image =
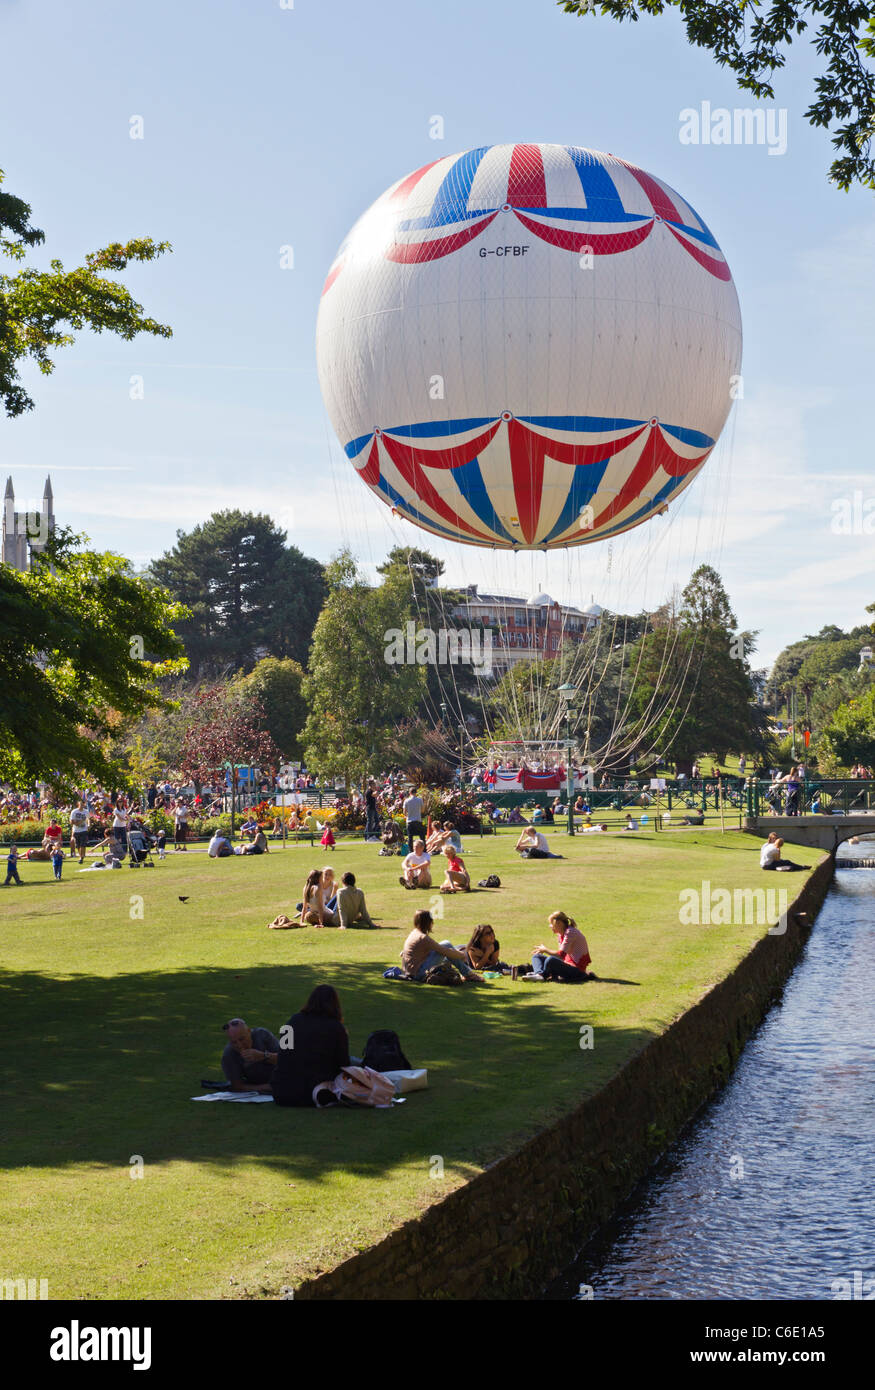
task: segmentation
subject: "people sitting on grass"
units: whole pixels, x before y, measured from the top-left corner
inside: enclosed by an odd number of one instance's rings
[[[230,839],[221,830],[217,828],[209,842],[207,853],[210,858],[219,858],[233,856],[234,851]]]
[[[555,911],[548,919],[551,930],[559,939],[555,951],[541,944],[532,954],[532,972],[522,975],[523,979],[535,981],[559,981],[565,983],[577,983],[597,978],[594,974],[586,972],[591,959],[586,940],[573,919],[562,911]]]
[[[782,853],[784,845],[784,840],[778,837],[775,832],[771,832],[761,848],[760,855],[760,867],[764,870],[802,871],[804,866],[783,858]]]
[[[339,920],[335,912],[326,907],[322,887],[322,871],[317,868],[309,873],[303,889],[300,920],[301,925],[312,925],[318,927],[337,927]]]
[[[608,829],[607,823],[591,824],[582,826],[582,833],[605,833]]]
[[[499,971],[509,974],[511,968],[500,961],[499,944],[491,924],[481,924],[476,927],[466,947],[466,954],[469,965],[474,969],[480,971]]]
[[[396,822],[391,820],[386,824],[381,836],[381,840],[384,847],[391,849],[398,846],[403,841],[403,828]]]
[[[51,854],[55,844],[61,844],[63,839],[63,830],[60,824],[53,818],[50,824],[46,827],[42,844],[42,848]]]
[[[258,830],[258,823],[254,815],[250,814],[240,825],[240,832],[241,836],[246,836],[250,842],[253,840]]]
[[[113,867],[121,862],[124,857],[125,851],[123,844],[116,838],[113,832],[108,832],[104,839],[95,846],[96,851],[103,856],[104,867]]]
[[[269,853],[269,846],[264,831],[261,827],[257,827],[251,844],[243,846],[242,851],[242,855],[259,855]]]
[[[399,879],[402,886],[409,889],[422,888],[429,888],[431,884],[431,874],[430,869],[431,857],[426,850],[425,843],[421,838],[414,841],[413,848],[403,861],[403,872]]]
[[[462,848],[461,838],[451,822],[447,821],[442,824],[438,823],[427,840],[426,847],[430,854],[439,854],[448,844],[460,853]]]
[[[513,806],[507,816],[506,824],[517,825],[522,825],[526,824],[525,819],[522,815],[518,807]]]
[[[271,1078],[271,1088],[276,1105],[290,1107],[308,1107],[318,1104],[335,1104],[334,1096],[323,1088],[330,1085],[341,1070],[350,1065],[348,1034],[344,1026],[340,1001],[335,989],[327,984],[321,984],[314,989],[302,1009],[291,1016],[282,1030],[284,1044],[288,1038],[288,1045],[280,1048],[278,1061]]]
[[[632,817],[630,813],[626,813],[626,823],[624,827],[625,831],[637,831],[639,827],[638,820]]]
[[[270,1083],[275,1071],[281,1050],[279,1042],[271,1031],[261,1027],[249,1028],[242,1018],[234,1018],[222,1026],[228,1037],[221,1059],[222,1069],[232,1091],[255,1091],[268,1094],[271,1089]]]
[[[470,876],[461,857],[453,847],[446,845],[442,852],[446,860],[445,879],[439,890],[442,893],[454,893],[458,891],[470,892]]]
[[[338,887],[334,871],[332,866],[328,865],[321,870],[321,879],[323,898],[326,907],[330,910],[334,910],[336,906],[336,902]]]
[[[564,857],[550,852],[548,842],[545,835],[535,827],[529,826],[520,836],[515,846],[515,850],[525,859],[558,859]]]
[[[25,852],[24,858],[29,862],[50,862],[55,848],[59,842],[51,842],[47,844],[44,842],[41,846],[28,848]]]
[[[450,941],[435,942],[431,935],[434,923],[432,915],[426,908],[414,913],[414,925],[404,944],[401,954],[402,966],[407,977],[414,980],[423,981],[429,970],[443,961],[449,961],[459,972],[465,981],[482,982],[482,977],[468,963],[465,951],[455,947]]]
[[[337,893],[336,902],[336,909],[341,929],[364,927],[371,928],[375,926],[368,912],[363,891],[356,887],[355,875],[348,870],[342,877],[342,886]]]

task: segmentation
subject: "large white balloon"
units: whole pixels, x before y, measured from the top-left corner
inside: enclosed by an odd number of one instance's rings
[[[740,363],[741,325],[738,301],[727,263],[709,229],[687,202],[660,180],[616,157],[576,147],[535,144],[484,147],[437,160],[394,184],[358,221],[341,247],[325,283],[317,327],[318,372],[330,419],[361,479],[398,513],[429,531],[471,544],[508,548],[571,546],[611,537],[646,520],[682,492],[705,462],[726,420]]]

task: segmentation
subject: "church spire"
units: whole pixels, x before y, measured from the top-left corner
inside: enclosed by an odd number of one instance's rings
[[[47,476],[42,499],[50,504],[50,509],[53,502],[53,493],[50,475]]]

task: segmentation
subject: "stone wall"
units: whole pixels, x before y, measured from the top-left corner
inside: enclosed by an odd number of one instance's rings
[[[588,1236],[606,1220],[699,1109],[726,1082],[746,1042],[780,992],[800,954],[833,877],[833,859],[827,858],[813,871],[788,913],[787,932],[761,938],[737,969],[633,1057],[606,1086],[567,1116],[374,1246],[295,1289],[295,1299],[530,1298],[565,1269]]]

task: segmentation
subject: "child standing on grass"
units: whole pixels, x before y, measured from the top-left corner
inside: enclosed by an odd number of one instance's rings
[[[18,871],[17,863],[19,856],[17,845],[13,843],[9,846],[7,857],[7,875],[3,886],[7,886],[13,881],[20,887],[22,883]]]
[[[59,881],[62,879],[62,870],[64,862],[64,852],[62,844],[59,842],[52,851],[51,860],[53,866],[54,878]]]

